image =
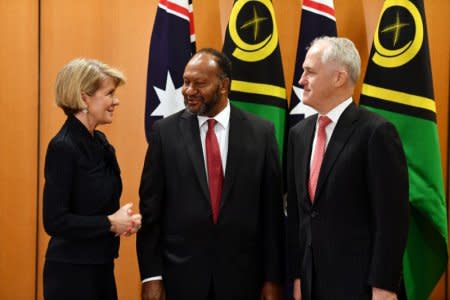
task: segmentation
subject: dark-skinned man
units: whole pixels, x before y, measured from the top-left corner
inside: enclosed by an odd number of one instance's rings
[[[195,300],[232,300],[281,299],[283,274],[283,219],[281,177],[276,141],[272,124],[231,106],[228,97],[231,81],[231,63],[225,55],[213,49],[199,50],[187,64],[184,71],[182,92],[185,100],[185,109],[154,124],[143,170],[140,188],[140,209],[143,216],[142,228],[137,238],[137,249],[142,283],[142,299]]]

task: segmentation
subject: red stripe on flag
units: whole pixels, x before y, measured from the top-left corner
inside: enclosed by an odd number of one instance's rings
[[[167,8],[185,16],[189,19],[190,33],[191,35],[195,33],[194,26],[193,13],[184,7],[181,6],[174,3],[169,0],[160,0],[159,3]]]
[[[159,2],[160,4],[165,6],[169,9],[174,11],[185,16],[191,20],[191,18],[189,10],[183,7],[168,0],[160,0]]]
[[[189,21],[190,33],[191,35],[195,34],[194,22],[194,18],[192,10],[190,13],[189,11]]]
[[[333,16],[335,16],[335,12],[334,8],[331,7],[324,4],[315,2],[316,1],[308,0],[303,0],[303,5],[323,12],[329,14]]]

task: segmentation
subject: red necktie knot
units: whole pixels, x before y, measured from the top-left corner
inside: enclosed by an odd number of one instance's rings
[[[319,119],[319,130],[326,128],[332,121],[329,117],[325,116],[320,116]]]

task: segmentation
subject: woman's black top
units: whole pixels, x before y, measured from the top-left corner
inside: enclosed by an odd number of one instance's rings
[[[115,212],[120,206],[119,201],[122,190],[120,171],[116,158],[114,149],[108,142],[104,134],[96,130],[92,136],[85,126],[74,116],[69,116],[57,135],[50,141],[47,151],[45,165],[45,182],[43,198],[43,217],[45,230],[51,236],[46,255],[47,260],[81,264],[95,264],[110,263],[118,256],[119,240],[110,230],[110,223],[106,216]]]

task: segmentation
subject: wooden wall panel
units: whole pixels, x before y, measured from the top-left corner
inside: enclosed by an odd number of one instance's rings
[[[448,32],[449,24],[448,14],[450,11],[450,1],[433,1],[429,0],[425,2],[425,9],[427,21],[428,35],[433,76],[433,81],[436,105],[437,105],[437,120],[439,131],[439,138],[441,146],[443,173],[447,177],[448,156],[447,158],[448,142],[449,92],[450,50],[450,36]]]
[[[34,254],[23,259],[17,245],[22,245],[29,256],[30,248],[34,249],[36,212],[40,215],[41,207],[36,211],[36,158],[39,153],[39,195],[42,194],[43,179],[42,170],[47,143],[63,123],[65,116],[54,104],[53,90],[56,74],[61,67],[71,59],[81,56],[97,58],[122,69],[128,77],[129,83],[117,91],[122,101],[112,125],[101,128],[116,148],[124,183],[123,203],[129,202],[138,203],[137,192],[146,145],[143,127],[144,123],[144,102],[149,40],[158,1],[137,0],[132,3],[118,0],[41,1],[41,10],[40,97],[41,101],[40,120],[40,152],[36,154],[37,140],[37,35],[38,1],[22,1],[0,5],[2,36],[6,42],[0,49],[0,63],[2,74],[1,86],[5,96],[0,99],[9,117],[0,121],[3,129],[0,151],[0,159],[3,166],[0,170],[1,198],[2,209],[0,215],[1,228],[9,228],[9,224],[16,224],[17,217],[23,217],[14,233],[2,229],[0,260],[0,297],[5,283],[12,287],[19,299],[33,299],[26,294],[34,290]],[[438,108],[438,122],[445,175],[447,171],[449,52],[448,19],[444,14],[450,10],[448,1],[425,0],[436,100]],[[338,33],[354,40],[362,56],[364,72],[374,32],[383,0],[335,0]],[[232,0],[194,0],[195,23],[198,47],[212,46],[221,49]],[[277,18],[287,91],[289,95],[292,81],[300,18],[301,1],[273,0]],[[133,238],[122,240],[120,256],[116,263],[116,275],[120,299],[138,299],[140,286]],[[44,232],[39,218],[38,245],[38,299],[42,299],[42,264],[48,238]],[[17,265],[30,270],[17,281],[17,273],[2,270],[17,264],[9,257],[22,257]],[[442,281],[431,299],[444,299],[446,282]],[[16,247],[4,248],[4,244],[11,244]],[[11,145],[10,139],[20,137]],[[18,13],[24,20],[18,23]],[[21,57],[17,60],[7,59],[10,57]],[[0,298],[13,299],[7,296]],[[14,63],[14,71],[10,70]]]
[[[289,104],[293,80],[298,81],[299,77],[294,79],[295,63],[296,55],[301,16],[301,1],[273,1],[279,35],[279,42],[283,64],[283,68],[288,102]]]
[[[433,76],[434,94],[437,108],[437,120],[439,132],[439,139],[441,148],[444,182],[448,184],[448,156],[449,100],[449,93],[450,49],[450,36],[448,33],[449,24],[448,13],[450,10],[450,1],[429,1],[424,1],[428,32],[428,36]],[[450,279],[444,275],[439,282],[430,298],[431,300],[450,299],[450,292],[449,287],[450,283]],[[448,265],[447,270],[447,275],[450,269]],[[447,209],[449,204],[447,197]]]
[[[0,88],[1,92],[0,101],[2,116],[0,120],[0,206],[0,299],[34,299],[35,291],[35,279],[36,267],[35,263],[37,198],[37,165],[38,99],[38,15],[37,2],[32,0],[18,0],[16,1],[0,1],[0,34],[2,41],[0,49]]]
[[[219,1],[203,0],[193,0],[194,14],[194,22],[195,30],[197,41],[197,50],[207,47],[221,49],[222,47],[223,40],[220,28],[221,26],[221,9]]]

